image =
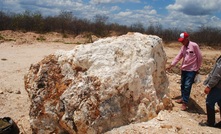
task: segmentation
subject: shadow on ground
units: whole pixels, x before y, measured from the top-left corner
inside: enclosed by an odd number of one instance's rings
[[[192,113],[205,114],[206,114],[206,113],[203,108],[196,103],[196,101],[194,101],[191,97],[189,100],[189,105],[188,103],[189,109],[187,111]]]
[[[191,98],[189,100],[187,112],[193,113],[204,114],[206,115],[206,113],[202,107],[196,103],[196,101]],[[172,99],[172,100],[176,100],[181,98],[181,96],[177,96],[173,98]]]

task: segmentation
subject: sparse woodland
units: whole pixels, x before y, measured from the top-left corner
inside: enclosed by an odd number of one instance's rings
[[[94,35],[98,37],[104,37],[116,35],[116,36],[124,34],[128,32],[138,32],[146,34],[151,34],[156,35],[162,38],[164,42],[168,43],[176,41],[179,35],[183,30],[188,32],[191,36],[191,40],[203,45],[216,46],[221,46],[221,29],[216,27],[217,26],[211,27],[201,26],[194,30],[190,28],[188,29],[183,29],[171,28],[167,29],[163,28],[160,23],[154,24],[149,24],[149,26],[145,26],[145,25],[139,22],[135,23],[130,26],[122,25],[115,23],[109,23],[108,19],[112,19],[107,16],[99,15],[94,16],[93,20],[86,19],[80,19],[74,16],[72,12],[61,11],[59,15],[55,16],[43,16],[40,12],[36,12],[26,11],[23,13],[18,14],[16,13],[6,12],[0,11],[0,31],[4,30],[8,30],[28,32],[44,33],[53,32],[57,32],[62,33],[65,38],[67,34],[71,34],[75,36],[85,33],[89,36]],[[1,39],[1,34],[0,37]]]

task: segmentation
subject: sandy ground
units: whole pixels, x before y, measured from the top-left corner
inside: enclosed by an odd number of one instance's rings
[[[31,37],[35,39],[40,35],[30,33],[28,37],[26,32],[25,36],[18,35],[8,36],[13,33],[9,32],[0,33],[0,35],[10,40],[5,41],[0,40],[0,95],[0,117],[4,117],[9,116],[16,122],[19,127],[22,134],[28,134],[32,133],[30,128],[29,119],[29,110],[30,102],[27,93],[24,88],[24,75],[28,70],[31,64],[38,62],[46,56],[60,49],[67,50],[73,49],[75,45],[71,43],[64,43],[64,40],[58,41],[57,42],[51,41],[38,41],[31,39]],[[194,133],[219,133],[221,130],[207,127],[201,127],[196,123],[206,119],[205,108],[205,94],[203,93],[204,87],[201,82],[193,85],[193,89],[191,95],[191,99],[188,111],[180,111],[180,105],[173,102],[174,106],[171,113],[175,115],[170,115],[168,120],[170,121],[171,125],[176,125],[182,121],[183,127],[188,127],[189,133],[193,132],[190,130],[195,130]],[[201,78],[202,82],[206,77],[207,73],[211,68],[216,59],[220,54],[220,49],[213,49],[206,47],[201,47],[204,58],[203,68],[201,72]],[[170,94],[173,101],[180,96],[179,80],[180,78],[178,69],[175,69],[167,73],[170,83],[169,88],[171,92]],[[164,48],[168,58],[168,64],[170,63],[173,57],[177,54],[179,50],[180,44],[172,44],[164,46]],[[186,122],[181,118],[185,116],[187,120],[195,120],[192,122]],[[166,133],[169,131],[160,131],[156,130],[156,133]],[[221,118],[217,112],[217,122]],[[70,38],[69,42],[74,42]],[[57,41],[60,37],[56,37]],[[26,36],[26,39],[21,38]],[[176,132],[181,134],[182,132]]]
[[[8,116],[15,120],[21,129],[25,133],[29,133],[30,131],[29,119],[28,114],[29,116],[29,110],[30,102],[27,93],[24,88],[24,78],[23,80],[24,75],[28,70],[31,64],[38,62],[46,56],[54,52],[59,49],[67,50],[71,50],[74,46],[69,44],[45,43],[40,43],[29,45],[25,44],[21,45],[12,45],[10,42],[0,43],[0,56],[1,60],[0,61],[0,89],[0,116],[3,117]]]

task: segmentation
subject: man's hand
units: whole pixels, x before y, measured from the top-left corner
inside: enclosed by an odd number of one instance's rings
[[[204,90],[205,95],[206,94],[210,94],[208,93],[212,90],[208,87],[207,86]]]
[[[168,71],[170,71],[172,67],[172,65],[170,65],[165,69]]]

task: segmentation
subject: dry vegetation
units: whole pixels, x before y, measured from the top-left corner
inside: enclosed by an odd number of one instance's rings
[[[5,30],[42,33],[57,32],[62,33],[62,37],[68,37],[68,34],[71,34],[73,37],[87,33],[89,35],[94,35],[98,37],[105,37],[113,35],[113,34],[118,35],[126,34],[128,32],[140,32],[140,33],[156,35],[162,38],[165,42],[170,43],[176,41],[179,35],[179,33],[183,32],[183,29],[171,28],[164,29],[160,23],[145,25],[139,22],[133,24],[129,26],[122,25],[115,23],[108,23],[109,16],[99,15],[99,14],[94,16],[93,20],[84,19],[80,19],[74,16],[72,12],[64,11],[60,12],[60,14],[56,16],[43,16],[40,12],[36,12],[26,11],[23,13],[18,14],[10,12],[6,12],[0,11],[0,31]],[[204,44],[212,46],[221,46],[221,29],[210,27],[201,26],[194,30],[192,29],[186,29],[191,36],[191,40],[195,41],[201,44]],[[44,38],[40,37],[39,40],[44,40]],[[2,38],[0,34],[0,39]]]
[[[8,30],[5,31],[0,31],[0,67],[1,71],[0,76],[0,81],[1,85],[0,90],[0,106],[1,108],[0,113],[1,117],[8,116],[12,117],[16,122],[20,129],[22,134],[27,134],[31,133],[28,114],[29,112],[29,106],[30,104],[28,96],[24,88],[23,77],[29,68],[30,64],[35,63],[39,61],[45,56],[49,54],[54,52],[59,49],[70,50],[77,44],[90,42],[87,35],[83,34],[76,36],[71,35],[67,34],[64,38],[63,34],[52,32],[44,34],[39,34],[31,32],[15,32]],[[221,130],[207,127],[200,127],[197,123],[201,121],[206,119],[205,108],[205,95],[203,92],[204,87],[201,82],[193,85],[193,89],[191,95],[191,100],[189,106],[189,110],[184,112],[180,112],[180,105],[175,103],[173,108],[171,112],[165,117],[170,122],[162,125],[162,129],[158,130],[158,128],[151,128],[152,132],[159,133],[169,133],[171,128],[174,126],[180,130],[173,133],[194,133],[190,131],[194,131],[196,133],[213,133],[218,134]],[[214,63],[216,58],[220,55],[220,46],[215,47],[217,48],[206,46],[199,45],[202,51],[203,57],[203,63],[202,67],[200,71],[202,82],[208,73],[211,69]],[[180,83],[179,85],[180,76],[179,68],[178,66],[171,71],[167,73],[170,83],[169,87],[170,91],[170,95],[173,100],[180,97]],[[167,64],[169,64],[180,48],[180,44],[175,42],[174,43],[164,44],[164,48],[167,55],[168,60]],[[92,36],[93,41],[99,39],[95,36]],[[220,120],[219,114],[217,112],[217,121]],[[151,133],[149,128],[146,131]],[[159,121],[155,123],[159,125]],[[148,125],[143,128],[148,128]]]

